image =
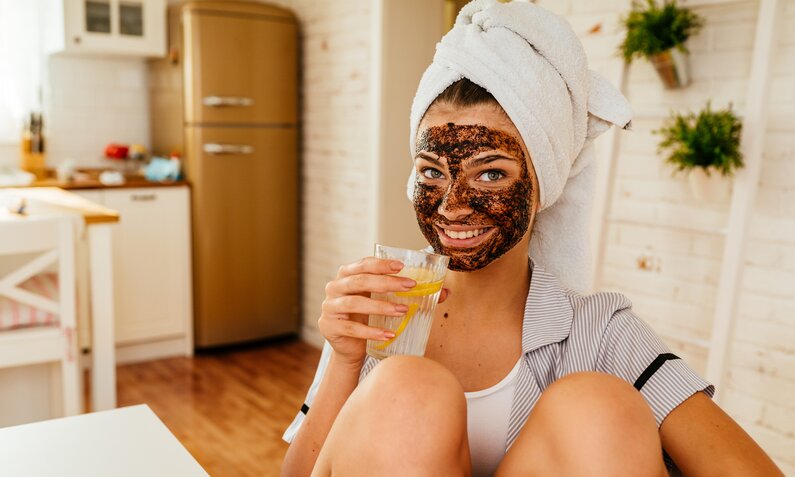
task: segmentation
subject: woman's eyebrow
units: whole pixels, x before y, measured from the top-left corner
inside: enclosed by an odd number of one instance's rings
[[[504,155],[498,154],[493,154],[491,155],[485,156],[465,161],[466,165],[470,167],[475,167],[493,162],[499,160],[508,160],[514,162],[518,162],[518,159],[511,156]]]
[[[441,167],[441,166],[445,165],[437,158],[432,155],[425,152],[419,152],[416,156],[416,158],[419,158],[424,159],[437,165]]]

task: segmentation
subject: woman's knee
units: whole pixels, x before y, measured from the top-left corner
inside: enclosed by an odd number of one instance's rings
[[[447,416],[458,418],[465,416],[466,406],[463,389],[455,376],[441,364],[423,357],[407,356],[394,356],[384,360],[374,369],[361,385],[361,398],[370,402],[384,410],[401,415],[410,414],[416,417],[430,418],[433,420]]]
[[[509,452],[500,475],[518,474],[517,469],[528,469],[528,475],[662,475],[664,471],[661,446],[653,413],[639,392],[628,383],[614,376],[592,372],[570,374],[550,385],[537,402],[516,442]]]
[[[655,419],[651,409],[639,392],[627,382],[614,376],[595,372],[574,373],[557,381],[546,390],[533,410],[537,424],[544,429],[546,434],[551,436],[561,452],[573,453],[597,468],[612,468],[628,465],[640,468],[658,469],[662,465],[660,441]]]
[[[601,426],[597,428],[609,431],[618,428],[625,430],[627,426],[645,428],[656,432],[656,423],[650,407],[641,395],[632,385],[617,377],[607,374],[595,372],[581,372],[568,375],[553,383],[542,395],[533,412],[551,414],[558,423],[562,419],[581,423],[586,422]]]
[[[386,475],[376,469],[387,469],[395,475],[437,475],[441,469],[460,469],[463,475],[470,464],[466,430],[466,405],[463,390],[455,377],[443,366],[426,358],[401,356],[387,358],[376,367],[353,393],[339,414],[319,459],[330,469],[336,469],[341,475],[361,475],[356,469],[369,469],[373,475]],[[390,461],[384,461],[383,455],[390,455]]]

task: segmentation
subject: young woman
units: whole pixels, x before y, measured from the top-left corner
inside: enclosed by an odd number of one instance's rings
[[[415,282],[393,276],[403,264],[369,257],[340,268],[337,278],[328,283],[319,328],[327,340],[318,372],[301,413],[284,435],[290,446],[281,471],[285,476],[594,475],[664,476],[677,466],[686,476],[782,475],[753,440],[709,399],[714,389],[675,356],[632,311],[629,300],[617,293],[579,294],[587,270],[583,256],[592,170],[590,141],[610,124],[627,125],[630,115],[624,97],[588,70],[579,40],[563,20],[529,3],[500,4],[493,0],[477,0],[463,9],[452,31],[439,44],[434,61],[423,76],[412,108],[411,145],[414,166],[408,188],[420,228],[434,251],[451,257],[442,298],[436,310],[425,357],[392,357],[379,362],[365,354],[365,339],[388,340],[389,331],[367,326],[367,314],[401,315],[406,311],[392,304],[371,299],[370,293],[408,290]]]

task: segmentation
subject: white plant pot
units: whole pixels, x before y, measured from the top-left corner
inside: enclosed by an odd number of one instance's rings
[[[695,167],[688,173],[688,180],[691,191],[695,199],[701,202],[716,203],[726,202],[730,196],[731,190],[731,178],[722,176],[719,172],[713,169],[709,169],[709,176],[703,167]]]

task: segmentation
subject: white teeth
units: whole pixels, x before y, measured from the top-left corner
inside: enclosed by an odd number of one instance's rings
[[[480,229],[465,231],[455,231],[443,229],[444,233],[449,237],[455,239],[464,239],[474,237],[479,235],[483,233],[486,229]]]

